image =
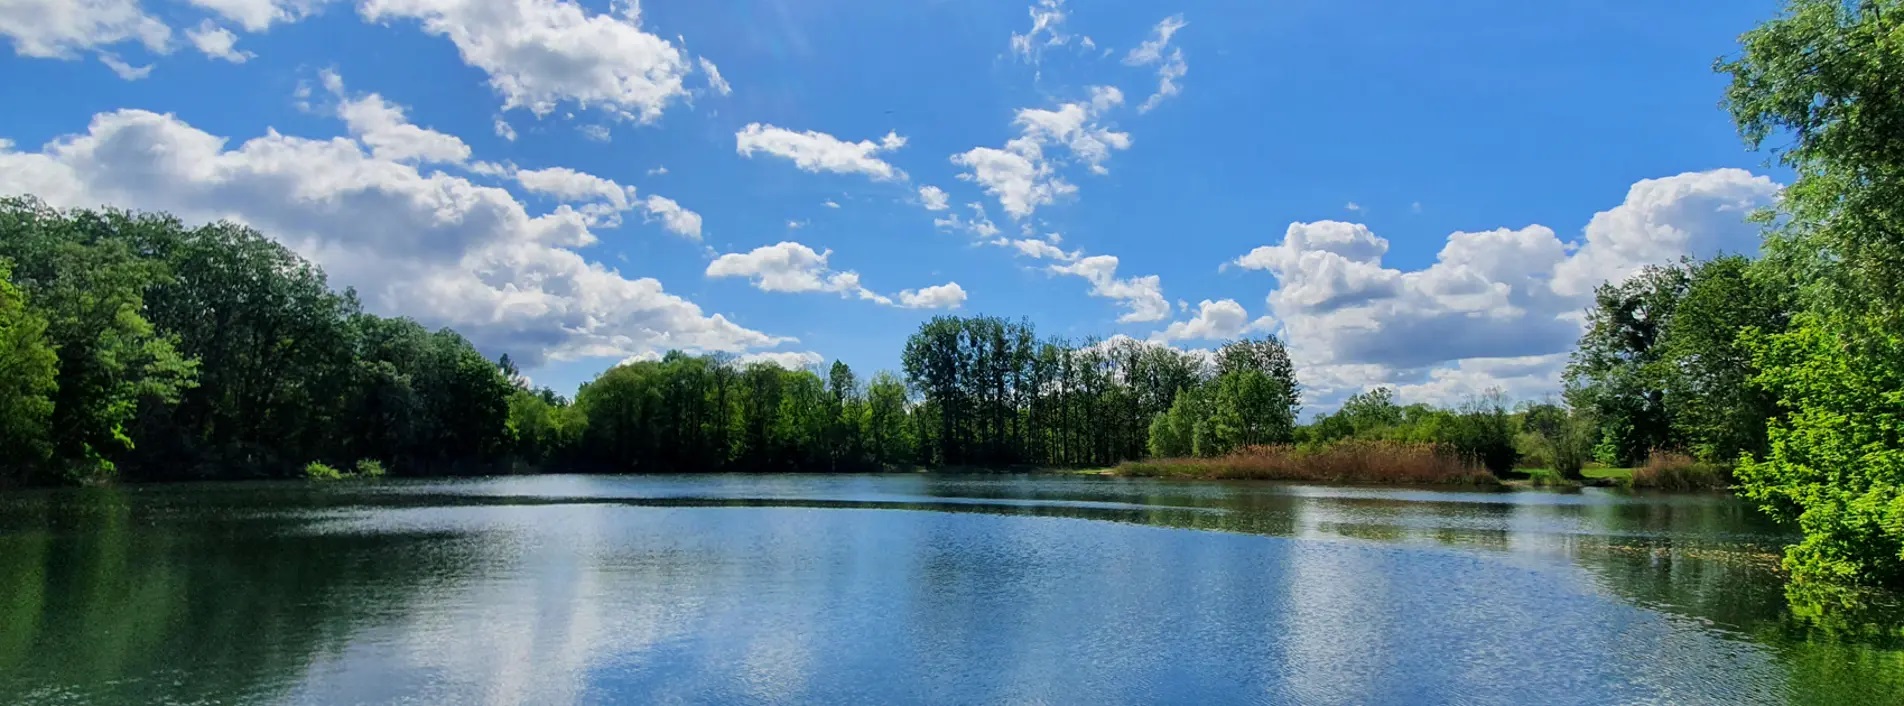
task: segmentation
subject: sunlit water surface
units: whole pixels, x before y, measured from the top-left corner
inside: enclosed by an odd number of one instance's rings
[[[1790,538],[1739,501],[1717,496],[1450,492],[1084,478],[902,476],[542,476],[444,482],[202,485],[0,494],[0,704],[200,704],[1015,703],[1510,704],[1904,704],[1904,658],[1893,625],[1830,625],[1796,616],[1783,595],[1775,551]]]

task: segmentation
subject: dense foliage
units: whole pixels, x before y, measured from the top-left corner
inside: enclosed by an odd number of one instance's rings
[[[9,455],[5,478],[15,483],[246,477],[354,477],[365,467],[410,475],[554,468],[590,471],[856,471],[911,467],[1100,467],[1143,457],[1216,458],[1253,448],[1298,443],[1314,449],[1349,440],[1433,446],[1501,475],[1534,457],[1568,472],[1578,470],[1577,414],[1550,404],[1511,412],[1497,395],[1451,409],[1398,404],[1388,388],[1355,395],[1338,411],[1300,426],[1301,394],[1289,353],[1275,337],[1231,342],[1212,352],[1192,352],[1128,338],[1077,342],[1037,336],[1030,324],[991,317],[940,317],[924,322],[902,350],[903,375],[883,372],[864,380],[841,362],[821,372],[679,353],[616,365],[582,387],[573,401],[527,384],[507,356],[491,362],[457,334],[364,313],[353,292],[332,292],[319,269],[249,228],[224,222],[192,228],[163,215],[51,210],[31,200],[11,200],[0,211],[0,262],[12,263],[0,299],[0,334],[8,373],[1,432],[21,453]]]
[[[1904,584],[1904,89],[1904,1],[1791,0],[1782,15],[1742,36],[1743,53],[1716,66],[1731,78],[1725,101],[1749,144],[1772,148],[1797,177],[1773,212],[1761,215],[1767,227],[1763,258],[1753,262],[1733,256],[1656,268],[1600,289],[1587,332],[1568,372],[1569,398],[1597,427],[1596,451],[1604,460],[1628,465],[1663,451],[1689,452],[1698,464],[1733,464],[1738,490],[1805,533],[1784,561],[1799,583]]]
[[[1443,409],[1424,404],[1397,405],[1393,389],[1376,388],[1348,398],[1336,412],[1318,417],[1313,424],[1301,430],[1301,440],[1310,445],[1324,445],[1342,440],[1385,441],[1442,446],[1498,475],[1504,475],[1513,470],[1521,459],[1522,451],[1515,443],[1528,415],[1511,413],[1498,395],[1474,399],[1454,409]]]
[[[7,451],[0,459],[0,477],[22,473],[27,469],[44,463],[50,454],[50,420],[53,409],[52,398],[57,389],[55,380],[57,357],[46,337],[47,322],[39,312],[27,307],[23,293],[9,281],[10,269],[0,264],[0,447]]]
[[[1570,403],[1595,420],[1594,456],[1605,465],[1640,466],[1657,449],[1685,449],[1707,462],[1735,463],[1742,455],[1763,453],[1767,443],[1766,423],[1777,412],[1771,393],[1753,379],[1758,372],[1742,332],[1752,330],[1767,333],[1785,330],[1791,315],[1791,296],[1769,276],[1765,265],[1737,256],[1725,256],[1702,262],[1683,261],[1674,265],[1649,267],[1625,281],[1601,286],[1588,316],[1589,326],[1566,373]]]
[[[496,367],[453,331],[427,331],[414,322],[365,314],[351,292],[332,293],[318,269],[255,231],[225,222],[191,228],[168,216],[107,211],[56,211],[28,198],[0,200],[0,260],[9,272],[0,300],[0,422],[8,450],[0,483],[86,482],[118,477],[145,480],[224,477],[294,477],[313,461],[347,468],[361,459],[387,462],[415,473],[491,469],[512,446],[505,425],[512,386]]]
[[[1146,454],[1152,420],[1174,408],[1207,450],[1286,441],[1294,431],[1300,396],[1287,353],[1275,339],[1233,342],[1209,357],[1128,339],[1079,343],[1037,338],[1029,325],[988,317],[942,317],[925,323],[904,349],[904,377],[884,372],[863,380],[841,362],[820,373],[683,353],[615,366],[581,388],[574,401],[527,385],[507,356],[492,362],[456,333],[365,313],[352,291],[333,292],[319,269],[250,228],[227,223],[190,227],[167,215],[55,210],[29,198],[0,201],[0,436],[9,450],[0,471],[6,484],[242,477],[338,477],[497,471],[550,465],[602,471],[848,471],[920,465],[1104,465]]]
[[[1749,143],[1789,140],[1777,154],[1796,174],[1771,225],[1764,264],[1771,277],[1796,291],[1797,310],[1788,327],[1749,328],[1742,338],[1758,370],[1751,381],[1772,393],[1780,413],[1771,419],[1766,448],[1737,469],[1743,492],[1803,529],[1806,539],[1787,553],[1786,565],[1798,579],[1904,585],[1904,0],[1792,0],[1783,15],[1742,36],[1743,54],[1718,66],[1732,78],[1725,100]]]

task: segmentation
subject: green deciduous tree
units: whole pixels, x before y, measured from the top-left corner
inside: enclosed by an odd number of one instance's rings
[[[1690,263],[1669,266],[1651,266],[1621,283],[1606,283],[1596,290],[1594,307],[1589,311],[1589,328],[1580,341],[1565,374],[1568,401],[1572,406],[1589,411],[1601,425],[1596,455],[1608,465],[1638,465],[1653,449],[1677,447],[1672,416],[1667,406],[1660,340],[1692,280]]]
[[[244,226],[216,223],[188,230],[173,224],[142,233],[133,246],[163,262],[170,276],[148,288],[144,307],[155,328],[172,336],[180,353],[197,361],[197,385],[183,392],[177,405],[147,417],[142,426],[142,478],[224,475],[269,475],[316,458],[330,458],[339,464],[353,461],[332,432],[345,411],[350,380],[349,318],[357,312],[355,300],[330,291],[322,272],[281,245]]]
[[[908,395],[904,382],[895,373],[881,372],[873,377],[867,387],[867,399],[863,415],[861,437],[865,439],[870,457],[877,466],[887,467],[916,461],[915,446],[911,425],[907,424],[908,410]]]
[[[1491,472],[1500,475],[1510,472],[1515,468],[1519,453],[1515,445],[1516,425],[1508,411],[1505,398],[1497,389],[1462,403],[1446,428],[1443,440],[1459,452],[1480,462]]]
[[[11,264],[0,259],[0,447],[7,450],[4,458],[0,458],[0,483],[27,481],[26,475],[46,462],[51,453],[49,423],[53,410],[53,395],[57,389],[57,357],[46,337],[47,321],[29,306],[22,291],[11,283]]]
[[[1194,391],[1178,394],[1169,410],[1154,416],[1148,431],[1148,448],[1150,455],[1158,457],[1184,457],[1196,454],[1195,427],[1203,417]]]
[[[1749,329],[1768,335],[1785,329],[1790,313],[1790,296],[1741,256],[1727,256],[1700,263],[1692,268],[1689,284],[1659,342],[1661,371],[1656,377],[1664,381],[1665,407],[1670,410],[1675,435],[1701,460],[1733,463],[1743,454],[1762,456],[1766,448],[1766,424],[1777,412],[1774,398],[1752,379],[1758,371],[1740,334]]]
[[[907,381],[920,398],[912,413],[914,434],[929,463],[1007,465],[1106,465],[1150,455],[1216,454],[1241,444],[1282,443],[1291,439],[1301,395],[1283,343],[1273,338],[1232,342],[1217,352],[1213,365],[1204,355],[1125,337],[1076,343],[1060,339],[1038,340],[1030,324],[989,317],[941,317],[925,322],[908,341],[902,358]],[[1227,378],[1228,393],[1218,392]]]
[[[1749,144],[1780,140],[1779,157],[1798,177],[1785,192],[1766,244],[1769,262],[1798,293],[1800,311],[1786,332],[1764,332],[1748,338],[1760,371],[1756,379],[1775,396],[1784,415],[1771,421],[1767,454],[1743,464],[1736,472],[1743,492],[1803,529],[1806,538],[1787,553],[1786,566],[1799,581],[1904,584],[1904,239],[1904,41],[1904,1],[1791,0],[1783,14],[1742,36],[1743,53],[1716,66],[1731,78],[1725,101]]]
[[[1250,368],[1237,368],[1219,376],[1213,383],[1213,416],[1214,434],[1222,449],[1229,450],[1255,445],[1285,443],[1293,439],[1294,413],[1288,401],[1290,395],[1288,382],[1275,378],[1261,370]]]
[[[110,477],[135,444],[127,429],[142,404],[168,405],[194,384],[196,362],[178,355],[172,338],[157,332],[143,314],[146,290],[169,276],[161,262],[138,257],[129,245],[146,232],[177,228],[175,220],[153,216],[137,217],[116,211],[63,214],[30,200],[0,200],[0,257],[14,262],[14,280],[46,318],[46,338],[58,354],[58,375],[50,426],[51,464],[73,479],[89,480]]]

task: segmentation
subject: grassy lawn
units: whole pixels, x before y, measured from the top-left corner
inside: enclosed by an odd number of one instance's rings
[[[1611,468],[1598,467],[1582,469],[1582,476],[1591,479],[1608,479],[1619,482],[1624,482],[1630,479],[1633,472],[1633,468]]]
[[[1581,476],[1590,481],[1602,480],[1619,485],[1623,485],[1629,481],[1633,472],[1633,468],[1621,468],[1590,467],[1582,469]],[[1558,477],[1551,468],[1521,468],[1516,471],[1536,479],[1549,476]]]

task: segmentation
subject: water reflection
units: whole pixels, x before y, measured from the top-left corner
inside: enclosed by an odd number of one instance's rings
[[[1400,491],[1061,477],[717,477],[648,478],[547,477],[338,486],[240,484],[0,495],[0,703],[381,703],[832,702],[1684,703],[1904,704],[1904,660],[1888,613],[1833,627],[1795,617],[1786,607],[1773,552],[1786,539],[1745,506],[1720,497]]]

